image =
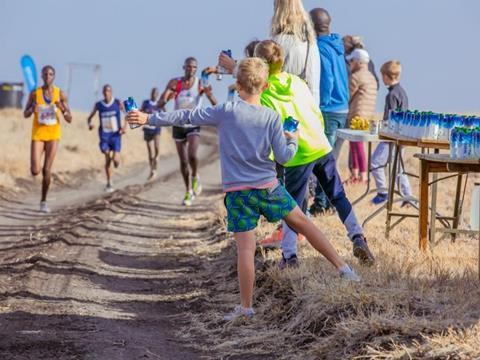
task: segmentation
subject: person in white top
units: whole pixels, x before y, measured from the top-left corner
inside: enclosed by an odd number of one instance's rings
[[[185,72],[184,76],[176,78],[170,80],[165,89],[158,102],[158,108],[166,112],[165,105],[171,100],[175,100],[174,110],[187,109],[194,109],[201,106],[202,95],[205,94],[213,106],[217,105],[217,101],[213,95],[211,86],[203,87],[196,75],[198,64],[196,58],[190,57],[185,60],[183,68]],[[184,206],[191,206],[195,196],[200,195],[202,188],[199,180],[198,171],[198,158],[197,154],[199,145],[200,126],[183,126],[181,127],[173,127],[172,132],[173,137],[176,142],[176,146],[180,162],[180,168],[186,187],[186,192],[183,202]]]
[[[310,17],[304,8],[301,0],[274,0],[274,13],[271,24],[271,38],[282,47],[285,53],[284,71],[300,77],[305,80],[317,103],[320,104],[320,57],[314,28]]]

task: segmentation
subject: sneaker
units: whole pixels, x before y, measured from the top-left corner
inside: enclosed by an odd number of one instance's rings
[[[368,246],[366,238],[363,235],[359,234],[354,236],[353,241],[353,253],[355,257],[359,259],[362,264],[369,266],[374,265],[372,264],[376,261]]]
[[[184,197],[183,204],[185,206],[191,206],[193,204],[194,196],[192,192],[186,192]]]
[[[245,317],[249,319],[250,319],[254,316],[255,312],[254,312],[253,308],[244,308],[240,305],[237,305],[232,312],[224,316],[224,320],[227,321],[232,321],[240,317]]]
[[[147,181],[151,181],[151,180],[155,179],[157,174],[155,170],[152,170],[147,179]]]
[[[114,192],[115,191],[111,184],[107,184],[107,186],[105,188],[105,192],[110,193]]]
[[[48,206],[46,201],[42,201],[41,203],[40,201],[40,212],[45,213],[50,213],[51,211],[49,207]]]
[[[340,278],[348,281],[355,282],[360,282],[361,280],[360,276],[349,266],[348,265],[346,266],[340,270]]]
[[[195,196],[199,196],[202,192],[203,189],[199,179],[199,177],[194,177],[196,178],[192,178],[192,186],[193,192]]]
[[[268,247],[272,248],[272,247],[276,248],[280,248],[281,241],[283,236],[283,233],[282,228],[278,228],[270,235],[266,236],[266,237],[259,241],[260,245],[264,247]]]
[[[371,202],[375,205],[379,205],[388,200],[388,194],[378,193],[372,200]]]
[[[262,247],[267,248],[280,248],[281,246],[281,241],[283,237],[283,231],[281,227],[275,230],[272,234],[267,236],[259,241],[259,243]],[[300,242],[305,241],[306,237],[302,234],[298,234],[297,239]]]
[[[309,209],[309,213],[313,216],[321,216],[335,214],[336,210],[333,206],[329,205],[325,207],[322,205],[314,203]]]
[[[299,266],[299,261],[297,255],[293,255],[287,259],[284,256],[282,252],[282,258],[279,263],[278,266],[280,270],[282,270],[286,268],[292,268],[292,269],[300,267]]]

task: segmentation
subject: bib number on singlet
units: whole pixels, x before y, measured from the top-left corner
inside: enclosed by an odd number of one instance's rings
[[[103,132],[107,133],[111,133],[119,131],[117,117],[115,116],[107,116],[105,117],[101,117],[101,123]]]
[[[52,126],[57,124],[56,109],[55,105],[52,105],[48,106],[39,106],[39,110],[38,119],[39,124],[48,126]]]

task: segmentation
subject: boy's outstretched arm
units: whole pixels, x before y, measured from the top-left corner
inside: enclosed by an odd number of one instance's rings
[[[221,107],[213,107],[215,108],[210,108],[190,110],[181,110],[165,113],[167,112],[157,112],[151,115],[135,110],[129,112],[126,117],[127,122],[131,124],[136,124],[143,125],[147,124],[155,126],[174,126],[195,125],[199,126],[206,125],[215,126],[221,118],[221,114],[222,112]]]
[[[278,114],[278,121],[275,121],[273,126],[274,126],[272,133],[272,141],[271,141],[273,153],[276,161],[280,164],[284,164],[290,160],[294,157],[297,151],[298,147],[298,130],[294,133],[288,132],[284,132],[281,120]]]

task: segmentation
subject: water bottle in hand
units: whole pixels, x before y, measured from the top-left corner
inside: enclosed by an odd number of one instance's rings
[[[133,110],[138,110],[138,107],[133,97],[129,97],[123,102],[125,109],[125,110],[127,113]],[[136,124],[129,124],[130,128],[133,129],[140,127],[142,125]]]

